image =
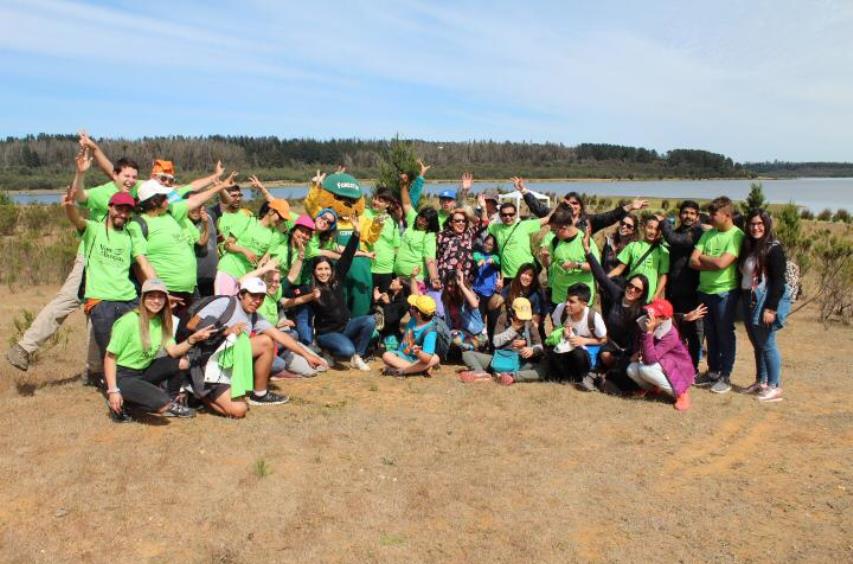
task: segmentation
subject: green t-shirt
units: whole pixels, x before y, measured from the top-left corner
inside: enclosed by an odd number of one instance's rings
[[[112,327],[110,342],[107,347],[107,351],[115,355],[117,364],[119,366],[137,370],[144,370],[154,361],[161,346],[162,332],[162,324],[159,317],[150,318],[149,329],[149,335],[150,343],[148,349],[143,349],[140,331],[139,312],[135,310],[127,313],[117,320]],[[168,344],[175,344],[174,338],[169,338]]]
[[[416,229],[417,212],[413,209],[407,213],[406,218],[408,227],[402,237],[400,246],[394,264],[394,273],[398,275],[411,276],[413,269],[416,265],[420,267],[420,272],[417,278],[422,281],[427,273],[426,263],[427,259],[436,259],[436,234]]]
[[[441,207],[438,211],[439,232],[444,229],[445,225],[451,214],[447,212]]]
[[[227,238],[228,235],[235,232],[239,233],[254,216],[248,209],[241,209],[234,212],[223,212],[217,221],[217,231],[223,238]]]
[[[387,274],[392,273],[394,269],[395,255],[401,244],[401,240],[400,231],[394,220],[389,216],[385,221],[377,241],[371,245],[367,245],[368,251],[372,251],[376,255],[371,268],[371,272],[379,274]],[[369,220],[373,221],[377,214],[373,209],[367,209],[364,216]]]
[[[133,246],[131,237],[126,229],[116,230],[111,227],[107,228],[106,220],[97,221],[87,220],[85,230],[81,232],[86,266],[85,287],[84,298],[114,301],[129,301],[137,297],[136,290],[129,277],[133,259],[141,254]]]
[[[263,302],[257,311],[268,322],[275,327],[279,321],[278,304],[282,297],[282,289],[280,285],[274,294],[275,295],[266,295]]]
[[[185,202],[176,202],[169,207],[169,212],[158,216],[143,214],[140,218],[147,224],[148,238],[143,237],[140,225],[135,221],[131,221],[128,226],[135,248],[148,259],[159,277],[166,285],[170,292],[191,292],[195,289],[197,273],[197,261],[192,247],[187,244],[181,224],[187,218],[188,206]]]
[[[551,253],[551,263],[549,269],[549,281],[552,291],[552,303],[557,304],[565,301],[568,288],[577,283],[584,283],[590,288],[591,294],[590,305],[594,302],[596,286],[592,272],[579,269],[568,270],[563,268],[563,264],[568,261],[581,263],[586,262],[585,253],[582,242],[582,235],[579,233],[573,238],[559,242]],[[591,242],[591,252],[596,258],[600,257],[598,246]],[[553,249],[549,243],[548,250]]]
[[[195,245],[201,239],[201,234],[198,227],[187,217],[180,223],[184,238],[184,240],[189,247],[194,250]]]
[[[232,231],[229,236],[234,238],[239,246],[246,248],[255,254],[259,259],[270,250],[284,243],[284,236],[274,228],[265,226],[256,218],[252,217],[242,225],[242,229]],[[251,271],[254,267],[242,253],[226,251],[220,259],[218,265],[217,270],[224,272],[237,279]]]
[[[657,289],[658,278],[663,274],[668,274],[670,265],[669,249],[662,244],[658,244],[655,250],[648,252],[652,245],[646,240],[630,242],[618,255],[619,262],[628,265],[627,279],[639,273],[645,275],[649,282],[648,299],[652,299]],[[644,256],[642,263],[637,262]]]
[[[739,255],[744,234],[739,228],[733,226],[728,230],[723,232],[713,229],[706,231],[700,238],[695,247],[700,253],[712,257],[719,257],[725,254],[730,254],[736,257]],[[737,288],[737,260],[723,270],[700,270],[698,291],[707,294],[721,294]]]
[[[497,242],[497,248],[495,252],[499,255],[501,262],[501,270],[504,277],[514,278],[520,266],[526,263],[534,263],[534,258],[532,253],[530,237],[541,229],[541,225],[539,219],[527,219],[508,226],[502,223],[493,223],[489,225],[488,232],[494,236]]]
[[[113,195],[119,192],[117,185],[112,181],[86,190],[87,200],[81,205],[88,210],[88,219],[96,221],[100,221],[107,217],[109,201]],[[138,189],[143,182],[138,181],[130,191],[130,193],[135,199]]]

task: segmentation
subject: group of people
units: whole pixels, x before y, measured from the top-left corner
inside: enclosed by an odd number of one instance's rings
[[[270,381],[309,377],[344,364],[355,370],[370,371],[370,357],[381,357],[384,375],[430,375],[441,363],[462,363],[461,382],[516,383],[539,381],[571,382],[583,391],[668,396],[679,411],[690,407],[690,386],[708,386],[714,393],[728,393],[735,357],[735,318],[739,302],[755,356],[755,383],[745,390],[764,402],[781,400],[781,359],[775,339],[794,299],[784,249],[774,236],[771,215],[759,209],[737,218],[732,202],[724,196],[711,201],[704,218],[696,201],[681,202],[677,228],[668,217],[640,212],[648,205],[639,199],[602,213],[587,213],[581,196],[571,191],[552,207],[536,197],[519,177],[511,180],[530,217],[511,200],[485,191],[469,202],[472,174],[462,176],[460,189],[440,192],[437,209],[423,202],[425,164],[414,178],[401,173],[398,190],[380,186],[361,208],[354,205],[361,191],[357,180],[342,170],[310,179],[313,187],[326,189],[347,203],[348,218],[329,206],[313,214],[294,212],[287,200],[275,198],[256,176],[248,180],[264,199],[257,214],[242,206],[242,189],[218,162],[210,175],[179,186],[171,161],[155,160],[148,180],[139,181],[140,166],[125,157],[113,163],[87,134],[81,133],[75,176],[61,204],[81,239],[76,261],[62,289],[7,354],[8,362],[25,371],[32,353],[54,333],[67,315],[82,305],[91,328],[87,372],[91,382],[104,388],[114,420],[129,420],[135,412],[191,418],[199,407],[228,417],[244,418],[250,405],[282,404],[289,398],[270,389]],[[85,177],[93,162],[112,178],[107,184],[85,189]],[[705,340],[707,373],[696,378]]]

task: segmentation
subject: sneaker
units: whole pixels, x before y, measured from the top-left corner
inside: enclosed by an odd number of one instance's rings
[[[767,387],[758,394],[757,399],[759,402],[766,403],[778,402],[783,400],[782,393],[782,389],[778,387]]]
[[[465,371],[459,374],[459,379],[464,383],[468,383],[483,382],[491,380],[491,376],[487,372]]]
[[[95,387],[102,390],[106,390],[106,385],[103,373],[98,373],[86,371],[83,380],[83,385],[86,386]]]
[[[689,409],[691,405],[691,400],[689,394],[689,390],[685,390],[681,395],[677,397],[674,404],[674,408],[679,411],[685,411]]]
[[[30,354],[18,344],[15,344],[7,351],[6,356],[7,361],[14,367],[22,371],[27,371],[30,363]]]
[[[732,388],[728,378],[726,377],[721,377],[711,386],[710,390],[711,392],[721,394],[729,392]]]
[[[253,391],[248,395],[248,402],[253,405],[274,405],[287,403],[291,399],[286,395],[280,395],[274,392],[267,391],[267,393],[261,396],[256,395]]]
[[[196,411],[175,401],[172,401],[166,411],[160,414],[165,417],[191,418],[196,416]]]
[[[351,358],[350,362],[351,368],[362,371],[367,372],[371,370],[370,366],[357,354]]]
[[[742,390],[742,393],[747,394],[757,394],[767,389],[767,384],[765,384],[760,382],[756,382],[748,387]]]
[[[334,356],[323,350],[321,355],[320,355],[326,362],[329,367],[335,367],[336,363],[336,360]]]
[[[384,328],[385,319],[384,316],[384,312],[381,307],[377,307],[374,314],[375,326],[375,330],[381,332]]]
[[[390,376],[400,377],[404,375],[401,369],[396,368],[388,366],[386,366],[382,372],[383,375]]]
[[[502,385],[508,386],[515,383],[515,379],[511,374],[507,373],[499,373],[496,378],[496,382]]]
[[[721,377],[720,373],[715,372],[711,372],[709,371],[704,374],[696,378],[694,385],[698,387],[708,387],[713,386]]]
[[[592,392],[596,390],[594,377],[591,373],[586,375],[585,375],[581,381],[577,383],[577,388],[583,391],[588,392]]]

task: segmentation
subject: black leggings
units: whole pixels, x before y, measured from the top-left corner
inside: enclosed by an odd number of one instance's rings
[[[179,359],[166,356],[155,360],[144,370],[137,370],[119,366],[117,370],[117,385],[125,402],[142,408],[149,412],[157,412],[171,401],[171,397],[167,390],[175,394],[179,389],[186,373],[178,368]],[[167,382],[166,391],[162,386],[163,382]]]

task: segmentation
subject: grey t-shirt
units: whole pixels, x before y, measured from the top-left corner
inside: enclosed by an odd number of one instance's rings
[[[245,323],[250,334],[262,333],[274,326],[264,319],[262,315],[256,313],[252,315],[248,314],[243,308],[239,301],[239,298],[235,297],[237,303],[230,318],[226,320],[225,326],[230,328],[240,323]],[[218,319],[225,311],[228,305],[228,299],[223,297],[214,300],[199,311],[197,315],[203,321],[207,318]],[[204,322],[199,326],[205,326]]]
[[[212,217],[208,217],[208,226],[209,236],[207,244],[204,249],[200,249],[196,246],[195,251],[198,267],[197,274],[198,280],[211,280],[215,279],[218,261],[217,248],[217,231],[215,221]],[[200,224],[195,224],[196,228],[201,232]]]

